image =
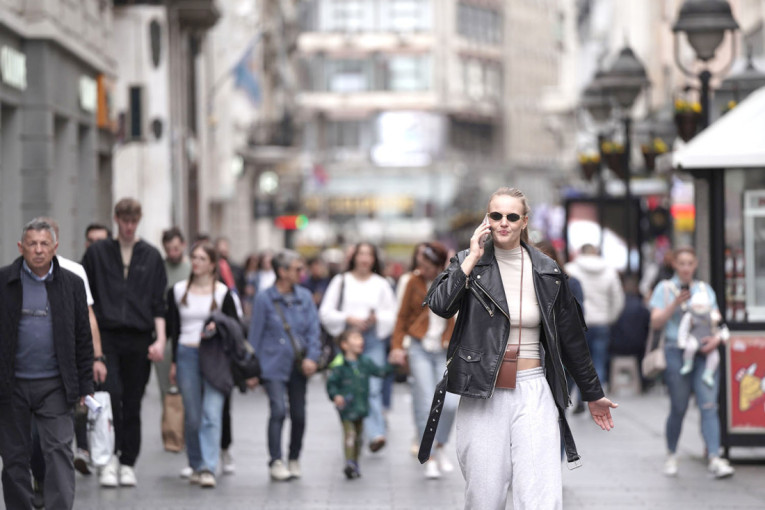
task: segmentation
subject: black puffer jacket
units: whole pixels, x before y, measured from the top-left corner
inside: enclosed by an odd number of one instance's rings
[[[510,326],[508,306],[492,242],[488,241],[484,253],[468,277],[460,267],[469,252],[465,250],[452,258],[450,266],[433,283],[426,301],[432,311],[446,319],[459,312],[447,353],[448,379],[446,389],[450,392],[472,398],[490,398],[493,393],[500,363],[507,344]],[[584,335],[585,326],[580,307],[571,294],[566,277],[554,261],[534,248],[522,243],[530,255],[536,296],[541,308],[542,325],[540,342],[544,350],[544,362],[546,377],[560,415],[561,432],[565,442],[568,461],[573,462],[579,458],[563,411],[570,403],[564,368],[573,376],[583,395],[584,401],[595,401],[605,396],[593,366]]]
[[[53,271],[52,278],[46,281],[46,289],[52,318],[55,352],[68,403],[73,404],[81,397],[93,393],[93,349],[84,282],[77,275],[59,267],[57,257],[52,257]],[[15,384],[15,363],[23,299],[23,288],[20,276],[23,260],[20,256],[10,265],[0,268],[0,401],[10,400]]]

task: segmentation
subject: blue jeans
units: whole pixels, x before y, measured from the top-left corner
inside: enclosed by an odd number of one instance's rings
[[[369,388],[369,413],[364,422],[364,432],[368,440],[386,436],[386,427],[383,412],[383,400],[382,395],[383,379],[376,377],[370,377]],[[371,359],[377,366],[384,366],[386,363],[386,346],[384,340],[378,339],[375,329],[371,328],[364,333],[364,355]]]
[[[208,471],[215,473],[220,453],[220,445],[222,425],[222,417],[225,395],[213,387],[202,377],[199,365],[199,352],[197,348],[179,345],[177,353],[176,367],[177,373],[176,379],[183,399],[185,424],[184,429],[184,434],[188,459],[190,467],[196,471]]]
[[[695,394],[701,417],[701,433],[710,457],[718,456],[720,445],[720,427],[718,413],[719,372],[715,372],[715,382],[714,387],[710,387],[701,380],[705,369],[704,356],[698,353],[695,359],[692,372],[685,375],[680,375],[680,370],[683,364],[683,350],[676,347],[665,346],[665,350],[667,365],[664,375],[664,379],[670,394],[670,412],[666,424],[666,437],[668,451],[672,453],[676,452],[683,421],[690,399],[691,392]]]
[[[590,326],[585,333],[586,339],[594,367],[602,385],[607,382],[609,356],[610,330],[609,326]]]
[[[269,464],[282,459],[282,449],[281,445],[283,424],[287,413],[287,399],[289,399],[289,410],[291,425],[289,452],[288,460],[297,460],[301,452],[306,420],[305,403],[307,384],[307,378],[300,372],[293,370],[289,381],[263,380],[262,383],[269,397],[270,411],[268,426],[268,444],[270,459]]]
[[[427,421],[436,385],[442,379],[446,366],[446,351],[434,352],[428,352],[423,349],[420,342],[413,339],[409,348],[409,366],[413,381],[412,392],[415,421],[419,436],[423,435]],[[451,431],[460,397],[451,393],[447,393],[444,406],[435,438],[436,443],[442,445],[447,443]]]

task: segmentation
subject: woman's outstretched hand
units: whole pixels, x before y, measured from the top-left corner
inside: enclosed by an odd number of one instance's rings
[[[605,397],[604,397],[596,401],[588,402],[589,409],[593,419],[597,425],[601,427],[602,430],[608,431],[614,428],[614,424],[610,409],[614,409],[618,407],[618,404],[612,402]]]

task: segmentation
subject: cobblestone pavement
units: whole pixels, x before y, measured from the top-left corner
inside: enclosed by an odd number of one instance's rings
[[[95,476],[85,477],[77,474],[76,509],[139,509],[162,510],[166,509],[367,510],[457,510],[463,508],[463,482],[459,469],[435,481],[425,481],[421,467],[409,451],[414,436],[409,393],[406,385],[396,384],[393,408],[388,417],[390,427],[389,444],[380,453],[372,454],[366,450],[361,460],[363,478],[350,482],[344,479],[339,423],[335,412],[328,400],[320,377],[315,377],[309,385],[308,424],[302,459],[303,478],[284,483],[270,482],[267,471],[266,426],[268,411],[267,400],[262,389],[246,395],[236,394],[233,401],[235,475],[218,476],[218,488],[211,490],[191,486],[177,475],[185,463],[185,455],[163,452],[160,438],[160,406],[155,381],[149,383],[143,409],[143,445],[136,469],[138,488],[100,489]],[[617,428],[607,433],[600,431],[586,415],[572,416],[570,422],[585,464],[572,472],[563,467],[564,507],[568,509],[630,509],[634,508],[667,509],[765,509],[765,463],[765,448],[732,450],[736,475],[728,480],[713,480],[706,471],[696,409],[689,410],[680,444],[680,472],[678,478],[668,479],[661,474],[664,452],[662,434],[668,399],[658,391],[649,395],[617,398],[620,407],[614,414]],[[452,443],[450,453],[453,462],[457,465]]]

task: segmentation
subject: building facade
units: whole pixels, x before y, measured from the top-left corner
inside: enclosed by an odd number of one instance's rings
[[[504,49],[507,42],[504,1],[445,1],[425,0],[356,1],[317,0],[303,3],[298,51],[301,64],[299,106],[304,125],[304,210],[326,228],[306,232],[307,242],[328,243],[366,239],[384,244],[411,243],[453,228],[452,219],[459,212],[483,207],[474,200],[496,183],[505,172],[506,104],[504,96],[507,64]]]
[[[201,211],[200,189],[204,187],[202,176],[205,157],[201,140],[205,125],[201,92],[205,78],[201,55],[206,32],[218,21],[220,14],[214,1],[188,0],[145,1],[117,0],[114,7],[114,28],[111,43],[119,50],[120,58],[113,94],[118,123],[114,168],[113,192],[115,200],[129,195],[142,203],[144,215],[138,233],[154,244],[159,244],[163,230],[173,225],[179,226],[192,240],[200,231],[206,211]]]
[[[108,43],[112,24],[111,4],[96,0],[45,2],[3,0],[0,4],[0,253],[3,265],[19,255],[16,246],[22,225],[34,217],[44,215],[54,217],[60,224],[59,254],[78,259],[84,251],[84,226],[93,221],[109,221],[111,202],[111,137],[106,86],[117,68]]]

